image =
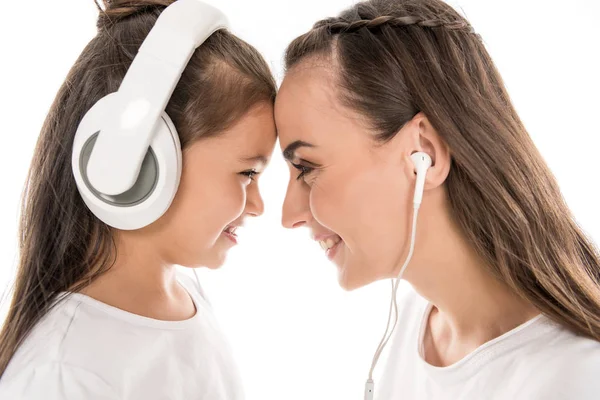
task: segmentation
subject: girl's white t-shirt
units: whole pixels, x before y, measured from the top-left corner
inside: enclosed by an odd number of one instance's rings
[[[243,400],[241,380],[229,346],[222,333],[201,288],[188,276],[179,271],[178,280],[191,296],[196,307],[196,315],[184,321],[161,321],[130,313],[77,293],[71,293],[38,323],[13,357],[0,381],[0,399],[39,400],[206,400]]]
[[[411,288],[399,301],[400,317],[389,351],[386,355],[381,375],[375,379],[375,399],[382,400],[558,400],[600,400],[600,342],[575,335],[541,314],[495,339],[484,344],[458,362],[448,367],[436,367],[424,361],[422,345],[424,331],[432,305]]]

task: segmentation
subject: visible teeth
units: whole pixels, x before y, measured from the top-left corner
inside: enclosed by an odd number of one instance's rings
[[[333,239],[335,238],[328,238],[324,241],[321,241],[319,242],[323,250],[327,250],[330,249],[336,245],[341,239],[339,238]]]

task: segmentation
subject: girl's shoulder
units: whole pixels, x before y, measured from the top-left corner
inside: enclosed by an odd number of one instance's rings
[[[180,283],[188,292],[195,300],[199,300],[206,304],[206,305],[210,307],[210,301],[201,283],[196,271],[190,268],[178,267],[177,274],[177,278]]]

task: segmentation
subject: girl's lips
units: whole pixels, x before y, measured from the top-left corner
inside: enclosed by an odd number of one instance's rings
[[[235,244],[237,244],[237,235],[236,237],[235,233],[232,233],[224,231],[225,232],[222,232],[223,235],[230,240]]]

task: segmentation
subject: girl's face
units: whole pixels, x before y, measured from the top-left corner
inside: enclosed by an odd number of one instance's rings
[[[258,183],[259,174],[264,170],[271,156],[276,139],[276,132],[273,117],[273,106],[269,104],[262,104],[250,111],[228,130],[214,137],[199,140],[183,151],[183,169],[179,188],[171,206],[162,217],[147,228],[157,231],[153,245],[158,247],[165,262],[191,267],[206,266],[215,269],[224,263],[226,251],[236,244],[235,227],[242,225],[246,216],[258,216],[262,214],[264,205],[259,192]]]
[[[289,164],[291,174],[283,207],[283,226],[290,228],[306,225],[338,269],[340,286],[349,290],[389,276],[406,253],[405,248],[412,206],[412,189],[414,170],[410,158],[412,146],[411,137],[401,131],[386,145],[376,145],[363,117],[341,105],[334,90],[335,79],[326,68],[308,66],[294,69],[285,77],[276,100],[275,116],[281,147]]]

